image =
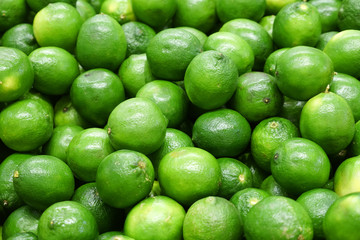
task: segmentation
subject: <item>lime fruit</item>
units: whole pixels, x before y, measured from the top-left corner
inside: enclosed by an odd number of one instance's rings
[[[121,24],[121,25],[131,21],[135,21],[136,19],[132,7],[132,0],[106,0],[102,2],[100,10],[100,13],[106,14],[112,17]]]
[[[317,188],[303,193],[295,200],[302,205],[308,213],[312,220],[313,224],[314,234],[314,238],[324,238],[323,226],[323,222],[325,217],[325,215],[329,208],[339,197],[335,192],[330,190],[326,189]]]
[[[302,101],[296,100],[286,97],[284,97],[284,102],[279,114],[279,116],[287,119],[291,121],[295,126],[299,128],[299,124],[300,120],[301,112],[306,102],[307,101]]]
[[[286,140],[291,138],[300,136],[299,131],[295,125],[290,121],[286,119],[278,117],[273,117],[262,120],[259,124],[257,124],[252,133],[251,140],[251,153],[254,160],[264,171],[270,172],[270,164],[273,157],[274,151],[280,144]]]
[[[125,35],[121,26],[118,22],[108,15],[104,14],[98,14],[86,20],[81,26],[76,43],[76,57],[83,68],[87,70],[97,68],[105,68],[113,71],[117,70],[125,58],[127,46]]]
[[[271,175],[266,178],[265,178],[260,187],[260,188],[268,193],[273,196],[285,196],[285,197],[289,196],[289,195],[283,187],[278,184],[272,175]]]
[[[292,199],[281,196],[271,196],[264,199],[250,209],[245,219],[244,228],[245,236],[247,240],[267,239],[270,238],[279,240],[286,239],[299,239],[308,240],[313,239],[313,228],[311,218],[301,204]]]
[[[331,31],[337,30],[338,28],[338,15],[340,7],[340,6],[342,2],[341,0],[311,0],[307,2],[314,6],[318,11],[320,16],[321,26],[322,32],[325,33]]]
[[[318,11],[314,6],[307,2],[299,1],[287,5],[280,10],[275,19],[273,29],[273,38],[276,45],[281,48],[298,46],[302,45],[307,46],[315,46],[320,36],[321,32],[321,20],[320,15]]]
[[[360,123],[358,120],[355,125],[355,133],[351,143],[348,148],[348,155],[351,156],[356,156],[360,155]]]
[[[179,86],[174,83],[168,81],[160,80],[156,80],[150,82],[146,84],[137,92],[136,97],[145,98],[152,100],[161,110],[164,115],[168,120],[168,127],[172,128],[177,127],[186,119],[188,110],[188,100],[185,91]]]
[[[181,205],[169,197],[163,196],[157,196],[148,198],[140,202],[130,210],[126,218],[124,226],[124,234],[137,240],[145,240],[150,239],[165,240],[169,239],[176,240],[182,240],[183,223],[185,215],[185,210]]]
[[[207,38],[207,35],[203,32],[195,28],[184,26],[182,27],[177,27],[178,29],[182,29],[191,33],[196,37],[197,37],[201,44],[202,47],[204,45]]]
[[[87,19],[92,17],[96,15],[96,12],[92,5],[86,0],[76,0],[76,9],[79,13],[83,21],[86,21]]]
[[[105,129],[97,128],[89,128],[82,131],[74,137],[68,145],[66,162],[71,169],[75,177],[85,182],[90,182],[95,181],[98,167],[105,157],[112,153],[114,150],[111,145],[109,137]]]
[[[156,35],[155,31],[149,26],[143,23],[134,21],[132,21],[122,25],[123,30],[126,38],[127,46],[127,51],[126,56],[128,57],[132,55],[133,54],[142,54],[146,52],[146,49],[149,44],[150,40]]]
[[[336,240],[345,239],[354,240],[358,238],[358,230],[360,215],[360,208],[359,210],[360,202],[360,192],[355,192],[357,193],[348,194],[337,199],[330,207],[325,215],[323,223],[323,228],[325,235],[326,239],[332,240]]]
[[[206,51],[200,54],[193,59],[186,70],[184,81],[185,89],[190,101],[195,105],[203,109],[210,110],[218,108],[225,104],[235,92],[238,74],[238,70],[236,64],[231,59],[220,52],[212,50]]]
[[[293,3],[301,0],[266,0],[266,15],[272,14],[276,14],[285,6],[291,3]]]
[[[257,22],[265,15],[266,4],[265,0],[216,0],[216,8],[217,14],[221,22],[225,23],[231,20],[240,18],[249,19]]]
[[[162,144],[164,140],[168,121],[156,104],[150,100],[145,98],[131,98],[119,104],[111,113],[108,120],[107,129],[111,143],[116,150],[121,149],[126,149],[138,151],[146,154],[150,154],[159,148]]]
[[[33,27],[31,24],[25,23],[21,23],[7,30],[3,35],[1,39],[2,45],[3,46],[12,48],[16,48],[22,51],[27,55],[28,55],[34,50],[39,47],[39,46],[36,41],[33,31]]]
[[[359,2],[355,0],[343,0],[345,1],[340,1],[341,4],[338,13],[338,25],[341,30],[352,29],[360,30],[360,19],[359,21],[360,13],[359,15],[360,6]]]
[[[252,175],[252,186],[255,188],[260,188],[261,185],[265,178],[269,176],[269,174],[265,171],[260,168],[253,159],[253,158],[249,152],[242,154],[238,159],[247,166],[248,166]]]
[[[177,4],[176,11],[174,17],[174,22],[175,26],[185,26],[195,28],[205,33],[209,32],[214,26],[217,21],[216,7],[215,0],[176,0]]]
[[[42,1],[34,0],[26,0],[26,1],[28,5],[32,11],[37,12],[51,3],[62,2],[67,3],[73,6],[75,6],[76,2],[76,0],[40,0]]]
[[[96,180],[96,186],[98,190],[100,198],[109,205],[116,208],[126,208],[134,205],[146,197],[150,192],[152,188],[154,180],[154,169],[150,160],[142,153],[129,150],[119,150],[107,156],[100,164],[97,171]]]
[[[356,157],[349,158],[342,162],[336,170],[335,172],[334,179],[334,190],[339,196],[343,196],[349,194],[360,191],[360,157],[356,156]]]
[[[317,43],[315,46],[317,48],[321,50],[324,50],[325,47],[332,37],[336,35],[339,32],[335,31],[329,31],[331,32],[326,32],[321,34]]]
[[[221,182],[218,194],[217,195],[224,198],[229,199],[238,191],[252,187],[252,175],[250,170],[248,166],[238,160],[231,158],[219,158],[218,161],[221,171]]]
[[[301,113],[300,122],[300,132],[302,136],[315,142],[323,148],[327,154],[336,154],[347,147],[352,141],[355,131],[355,123],[351,108],[343,97],[331,92],[326,93],[321,93],[312,98],[305,104]]]
[[[227,56],[235,63],[238,69],[238,74],[240,75],[247,72],[251,71],[254,64],[254,54],[252,49],[248,43],[245,40],[233,33],[227,32],[216,32],[208,37],[204,45],[204,51],[210,50],[214,50],[218,51]]]
[[[279,112],[283,103],[283,97],[276,84],[274,77],[268,74],[261,72],[251,72],[241,75],[238,79],[237,84],[237,88],[230,102],[232,108],[237,111],[243,116],[250,122],[257,122],[269,117],[276,116]]]
[[[61,2],[52,3],[41,9],[35,16],[33,23],[33,27],[34,35],[39,45],[43,47],[48,46],[54,46],[62,48],[70,52],[74,50],[79,31],[83,21],[80,15],[77,11],[75,7],[67,3]]]
[[[46,155],[38,155],[30,158],[21,163],[14,172],[14,187],[16,192],[25,203],[34,208],[40,210],[44,210],[52,204],[61,201],[70,199],[74,191],[74,177],[69,167],[61,160],[55,157]],[[38,186],[35,188],[32,186]]]
[[[2,67],[0,70],[0,102],[8,102],[16,100],[29,90],[32,86],[34,79],[34,74],[32,66],[26,54],[19,50],[14,48],[4,47],[0,47],[0,64]]]
[[[17,101],[0,112],[0,137],[6,146],[17,151],[30,151],[38,148],[49,140],[53,131],[53,117],[46,106],[38,100],[30,99]]]
[[[188,207],[196,201],[206,196],[216,195],[218,192],[221,180],[221,170],[216,158],[206,151],[202,149],[193,147],[181,147],[170,152],[161,159],[158,169],[158,179],[162,190],[164,194],[172,198],[182,205]]]
[[[89,240],[95,239],[98,235],[98,229],[96,221],[94,217],[91,212],[78,202],[72,201],[62,201],[56,203],[52,205],[44,211],[39,220],[38,232],[38,236],[39,240],[58,240],[56,239],[80,240],[78,239]]]
[[[275,73],[276,83],[282,93],[286,96],[296,100],[307,100],[325,90],[327,86],[332,80],[334,73],[334,67],[330,58],[320,50],[312,47],[304,46],[298,46],[290,49],[283,53],[279,58],[276,64],[276,69]]]
[[[196,146],[209,152],[216,157],[233,157],[237,156],[245,150],[250,140],[251,132],[250,124],[248,122],[242,115],[235,111],[230,109],[221,109],[208,112],[203,114],[195,121],[192,132],[192,139]]]
[[[240,239],[243,232],[241,218],[235,206],[229,201],[221,197],[209,196],[196,201],[188,210],[185,217],[183,230],[184,240],[214,240],[218,239],[229,240],[233,240]]]
[[[321,187],[329,180],[330,172],[330,167],[331,165],[328,157],[322,148],[317,144],[307,139],[301,138],[290,138],[281,143],[273,152],[273,157],[271,160],[271,171],[274,178],[288,193],[295,195],[299,195],[304,192],[312,189]]]
[[[23,233],[19,233],[15,234],[8,238],[8,240],[25,240],[23,239],[30,240],[38,240],[37,235],[33,234],[35,233],[27,232],[21,232]]]
[[[117,231],[109,231],[111,232],[107,232],[100,235],[99,236],[97,240],[133,240],[135,239],[124,235],[122,234],[124,233]]]
[[[2,0],[0,4],[0,13],[1,11],[0,20],[0,32],[4,32],[9,29],[18,24],[25,22],[26,16],[28,11],[27,9],[27,5],[25,0]]]
[[[118,104],[125,100],[125,93],[123,85],[121,81],[117,75],[109,70],[105,69],[93,69],[83,73],[74,80],[71,86],[70,93],[71,102],[83,118],[94,125],[103,127],[106,123],[111,112]]]
[[[202,47],[200,41],[192,34],[184,30],[175,28],[171,28],[161,31],[152,38],[146,50],[147,58],[152,72],[155,77],[166,80],[183,80],[185,72],[189,64],[195,56],[202,52]]]
[[[272,36],[273,30],[273,24],[275,20],[276,15],[270,15],[268,16],[264,16],[259,22],[260,25],[268,32],[270,36]]]
[[[80,72],[77,60],[68,52],[62,48],[54,47],[43,47],[36,49],[29,55],[29,59],[33,67],[34,71],[34,82],[33,87],[41,93],[49,95],[63,95],[69,92],[69,90],[74,80],[80,73]]]
[[[334,65],[335,71],[342,73],[348,74],[356,78],[360,78],[360,53],[359,55],[360,49],[360,30],[345,30],[338,33],[329,40],[325,47],[323,51],[330,57]]]
[[[277,62],[280,56],[285,52],[291,48],[280,48],[271,53],[267,58],[265,62],[263,72],[271,75],[275,77],[276,68]]]

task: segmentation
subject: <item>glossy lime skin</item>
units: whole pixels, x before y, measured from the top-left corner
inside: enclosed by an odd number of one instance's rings
[[[309,3],[314,6],[315,6],[318,11],[320,16],[322,33],[339,30],[338,29],[338,16],[342,0],[310,0]]]
[[[38,240],[54,240],[59,238],[72,240],[85,239],[95,239],[98,235],[98,227],[95,219],[91,212],[78,202],[70,201],[62,201],[56,203],[52,205],[44,211],[40,218],[39,222],[38,231]]]
[[[233,109],[239,112],[243,116],[250,122],[257,122],[262,120],[268,117],[274,116],[278,114],[283,103],[283,97],[276,84],[274,77],[268,74],[260,72],[250,72],[240,76],[237,83],[237,88],[230,102]]]
[[[266,4],[265,0],[255,0],[251,1],[243,0],[238,0],[234,1],[228,0],[216,0],[216,8],[218,16],[221,22],[225,23],[231,20],[240,18],[253,20],[254,22],[258,22],[263,16],[265,12]]]
[[[324,49],[326,45],[330,40],[330,39],[338,33],[337,31],[329,31],[331,32],[322,33],[319,38],[319,40],[315,46],[317,48],[321,50],[325,50]]]
[[[282,93],[286,96],[296,100],[307,100],[325,90],[328,84],[330,84],[334,74],[334,67],[330,58],[320,50],[312,47],[304,46],[298,46],[290,49],[281,55],[277,61],[275,73],[276,83]]]
[[[301,138],[290,138],[285,141],[274,150],[274,154],[271,160],[271,171],[274,178],[280,185],[286,189],[286,191],[294,195],[298,195],[311,189],[321,187],[329,180],[330,172],[330,161],[323,149],[317,144],[307,139]]]
[[[275,77],[276,68],[277,62],[280,56],[290,48],[281,48],[274,51],[274,52],[269,55],[265,62],[265,63],[264,67],[263,72],[271,75]]]
[[[89,122],[93,124],[101,127],[105,125],[112,110],[120,103],[125,100],[125,91],[122,82],[116,74],[106,69],[93,69],[83,73],[75,79],[71,86],[70,93],[71,102],[80,114],[82,116]]]
[[[25,0],[19,0],[15,1],[11,0],[5,0],[0,3],[0,10],[2,13],[0,17],[0,32],[4,32],[12,27],[25,21],[28,10],[27,9],[27,5]]]
[[[272,175],[271,175],[266,178],[265,178],[260,187],[260,189],[264,190],[265,191],[271,195],[276,196],[283,196],[288,197],[289,195],[283,187],[278,184]]]
[[[349,158],[342,162],[335,172],[334,181],[334,190],[339,196],[343,196],[351,193],[358,192],[359,192],[360,186],[359,174],[360,162],[360,157],[358,156],[354,156],[356,157]]]
[[[69,95],[64,95],[55,103],[54,110],[54,127],[56,127],[66,125],[76,125],[81,127],[84,128],[91,126],[79,113],[75,108],[72,103]]]
[[[247,240],[266,239],[270,237],[274,239],[300,239],[309,240],[313,238],[313,228],[311,219],[305,209],[298,203],[294,200],[283,196],[271,196],[264,199],[253,207],[250,210],[245,219],[244,226],[245,236]]]

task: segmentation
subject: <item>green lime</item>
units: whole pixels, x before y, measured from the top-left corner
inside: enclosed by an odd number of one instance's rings
[[[66,162],[68,148],[71,141],[74,137],[75,136],[80,133],[83,129],[81,126],[75,125],[61,125],[59,126],[54,128],[52,136],[46,144],[44,144],[42,151],[44,154],[53,156],[58,158],[65,162]]]
[[[355,192],[357,193],[348,194],[337,199],[330,207],[326,213],[323,223],[323,228],[325,235],[326,239],[331,240],[343,240],[341,239],[355,240],[359,238],[358,231],[358,227],[360,223],[360,208],[359,210],[360,202],[360,192]]]
[[[338,29],[338,15],[340,7],[342,0],[311,0],[307,2],[316,7],[315,8],[318,10],[320,16],[321,24],[321,28],[323,33],[336,30]]]
[[[61,201],[70,199],[74,191],[74,177],[69,167],[61,160],[55,157],[46,155],[39,155],[28,158],[20,164],[14,172],[13,178],[13,182],[15,190],[18,195],[24,202],[30,206],[40,210],[44,210],[52,204]],[[32,187],[36,185],[36,189]]]
[[[272,36],[273,30],[273,26],[275,19],[276,16],[274,15],[270,15],[268,16],[264,16],[259,22],[260,25],[268,32],[270,36]]]
[[[131,98],[119,104],[111,113],[108,120],[107,129],[111,143],[115,149],[128,149],[140,152],[146,154],[150,154],[159,148],[163,143],[168,121],[156,104],[150,100],[145,98]]]
[[[182,205],[188,207],[196,201],[204,197],[217,195],[221,181],[221,170],[216,158],[206,151],[202,149],[193,147],[181,147],[170,152],[161,159],[158,169],[158,179],[162,190],[164,194],[172,198]]]
[[[273,29],[273,38],[276,45],[281,48],[298,46],[302,45],[307,46],[315,46],[319,39],[321,32],[321,20],[320,15],[318,11],[314,6],[309,3],[301,1],[292,3],[287,5],[280,10],[275,19]]]
[[[280,56],[284,54],[283,53],[290,49],[291,48],[282,48],[276,50],[269,55],[265,62],[263,72],[271,75],[275,77],[276,68],[277,62]]]
[[[352,112],[356,123],[360,118],[360,106],[357,104],[360,97],[360,81],[355,78],[349,75],[340,73],[336,73],[330,85],[330,87],[329,91],[330,91],[342,97],[346,100],[350,107],[352,111]]]
[[[253,70],[257,71],[262,70],[265,62],[267,58],[273,51],[273,41],[271,37],[265,29],[258,23],[254,21],[247,19],[235,19],[226,23],[220,28],[219,32],[229,32],[234,33],[239,36],[243,38],[249,44],[253,51],[255,58],[254,67],[253,65]]]
[[[141,88],[139,90],[136,95],[137,98],[146,98],[152,100],[160,109],[164,115],[168,120],[168,127],[172,128],[177,127],[186,119],[188,110],[188,100],[185,91],[180,87],[172,82],[160,80],[156,80],[150,82],[146,84]]]
[[[231,197],[230,201],[234,204],[238,211],[241,217],[243,223],[245,220],[247,215],[251,208],[264,199],[270,196],[270,194],[263,190],[255,188],[250,187],[237,192]]]
[[[265,0],[216,0],[216,8],[217,14],[221,22],[225,23],[231,20],[240,18],[253,20],[253,21],[257,22],[264,16],[265,12],[266,4]]]
[[[139,89],[149,82],[155,80],[152,74],[149,64],[147,60],[146,54],[134,54],[125,59],[120,68],[118,74],[123,84],[125,92],[128,97],[135,97]]]
[[[185,72],[189,64],[195,56],[202,52],[202,47],[200,42],[197,37],[185,30],[175,28],[171,28],[161,31],[152,38],[146,50],[147,58],[153,75],[161,79],[168,80],[183,80]]]
[[[39,222],[38,231],[38,237],[40,240],[44,239],[49,240],[56,240],[60,239],[77,240],[81,239],[84,240],[92,240],[97,238],[98,234],[98,229],[96,221],[94,217],[90,211],[85,207],[79,203],[74,201],[62,201],[56,203],[52,205],[44,211],[40,218]]]
[[[169,197],[163,196],[158,196],[154,197],[151,197],[144,200],[139,203],[131,209],[126,218],[124,226],[124,234],[137,240],[145,240],[150,239],[165,240],[169,239],[174,240],[182,240],[183,223],[185,215],[185,210],[181,205]]]
[[[279,112],[283,103],[283,97],[276,84],[274,77],[268,74],[261,72],[252,72],[241,75],[238,79],[237,88],[230,102],[233,109],[237,111],[243,116],[250,122],[257,122],[269,117],[276,116]]]
[[[343,196],[349,194],[360,191],[360,157],[356,156],[356,157],[349,158],[342,162],[338,168],[336,169],[334,177],[334,190],[339,196]]]
[[[37,234],[37,230],[39,221],[39,219],[42,213],[39,211],[34,209],[29,206],[25,205],[15,210],[8,216],[3,225],[2,230],[2,239],[8,239],[12,236],[18,233],[29,232],[36,234]]]
[[[111,145],[109,137],[105,129],[98,128],[89,128],[82,131],[75,136],[68,145],[66,162],[71,169],[75,177],[82,181],[86,182],[90,182],[95,181],[98,167],[105,157],[112,153],[114,150]]]
[[[331,32],[326,32],[321,34],[317,43],[315,46],[317,48],[321,50],[324,50],[325,47],[332,37],[336,35],[339,32],[335,31],[329,31]]]
[[[331,165],[328,157],[322,148],[317,144],[307,139],[295,137],[296,138],[291,138],[284,141],[273,151],[273,157],[271,160],[271,171],[274,178],[288,193],[295,195],[299,195],[304,192],[312,189],[321,187],[329,180],[330,172],[330,167]]]
[[[43,47],[48,46],[54,46],[62,48],[70,52],[74,50],[79,31],[83,21],[80,15],[77,11],[75,7],[67,3],[61,2],[52,3],[43,8],[36,14],[34,19],[33,26],[34,35],[39,45]]]
[[[252,187],[252,175],[250,170],[248,166],[238,160],[231,158],[219,158],[218,161],[221,171],[221,182],[218,194],[217,195],[224,198],[229,199],[237,192],[244,189]]]
[[[149,26],[143,23],[134,21],[132,21],[122,25],[123,30],[126,38],[127,46],[127,51],[126,56],[128,57],[132,55],[133,54],[142,54],[146,52],[146,49],[149,44],[150,40],[156,35],[155,31]]]
[[[84,119],[75,108],[72,103],[69,95],[64,95],[57,101],[54,107],[54,126],[56,127],[64,125],[77,125],[83,128],[89,127],[90,125],[89,123],[84,120]]]
[[[28,151],[35,150],[49,140],[53,131],[53,117],[44,104],[37,100],[31,99],[27,99],[25,100],[17,101],[0,112],[0,138],[8,147],[17,151]]]
[[[321,93],[312,98],[305,104],[301,113],[300,122],[300,132],[303,138],[307,138],[317,143],[324,149],[327,154],[336,154],[347,147],[352,141],[355,131],[355,123],[351,108],[343,97],[331,92],[326,93]]]
[[[25,92],[29,91],[32,86],[34,79],[34,74],[33,69],[27,55],[20,50],[15,48],[4,47],[0,47],[0,65],[2,66],[0,70],[0,102],[8,102],[13,101],[17,99],[22,96]]]
[[[3,35],[1,39],[2,43],[2,46],[14,48],[16,48],[22,51],[26,54],[28,55],[34,50],[39,47],[39,46],[36,41],[33,31],[33,26],[30,24],[26,23],[22,23],[15,26],[7,30]]]
[[[35,233],[27,232],[21,232],[23,233],[19,233],[15,234],[8,238],[8,240],[38,240],[37,235],[33,234]]]
[[[149,156],[153,164],[155,170],[155,174],[157,177],[158,173],[158,168],[160,161],[165,155],[178,148],[183,147],[193,147],[194,145],[191,138],[185,133],[179,130],[171,128],[167,128],[164,141],[160,148],[151,154]]]
[[[293,99],[286,97],[284,97],[284,102],[279,114],[279,116],[285,118],[289,120],[298,128],[299,128],[299,124],[300,120],[301,112],[306,102],[306,101],[293,100]]]
[[[273,117],[262,120],[259,124],[257,124],[252,133],[251,140],[251,153],[254,160],[264,171],[270,172],[270,165],[274,150],[284,141],[291,138],[300,136],[299,131],[295,125],[289,120],[283,118],[277,117]]]
[[[348,156],[356,156],[360,155],[360,121],[357,121],[355,125],[355,133],[351,143],[348,148],[349,152]]]
[[[0,205],[5,213],[10,213],[24,204],[23,200],[19,197],[14,188],[13,181],[13,172],[17,169],[18,165],[25,161],[25,160],[33,156],[29,154],[24,154],[14,153],[9,156],[2,161],[0,165]]]
[[[260,188],[261,185],[265,178],[269,176],[269,174],[258,166],[256,162],[253,159],[253,158],[250,153],[243,153],[238,159],[247,166],[248,166],[252,175],[252,186],[255,188]]]
[[[266,15],[273,14],[277,14],[282,8],[291,3],[297,2],[302,0],[266,0]]]
[[[106,0],[101,4],[100,13],[106,14],[112,17],[122,25],[128,22],[137,20],[136,19],[132,7],[132,0]]]
[[[338,13],[338,25],[341,30],[352,29],[360,30],[360,23],[359,16],[360,5],[359,1],[355,0],[344,0],[339,2],[341,3]]]
[[[237,156],[244,151],[250,142],[251,130],[250,125],[246,119],[242,115],[235,111],[230,109],[221,109],[208,112],[203,114],[195,121],[192,132],[192,139],[195,145],[211,153],[216,157],[233,157]]]
[[[335,192],[327,189],[318,188],[305,192],[298,197],[296,201],[302,205],[308,213],[312,220],[313,224],[314,234],[314,238],[324,238],[323,226],[323,222],[325,217],[325,215],[329,208],[339,197]]]
[[[334,178],[329,179],[328,182],[321,188],[327,189],[333,191],[334,191]]]
[[[205,33],[209,32],[214,26],[217,20],[216,5],[214,0],[177,0],[177,6],[174,18],[174,22],[175,26],[185,26],[194,28],[199,30]]]
[[[227,56],[236,64],[238,70],[238,74],[240,75],[247,72],[251,71],[254,64],[254,54],[252,49],[248,43],[245,40],[233,33],[227,32],[216,32],[208,37],[204,45],[204,51],[210,50],[214,50],[218,51]]]
[[[312,47],[304,46],[298,46],[290,49],[282,54],[277,60],[275,75],[276,83],[282,93],[286,96],[296,100],[307,100],[325,90],[328,84],[330,84],[334,74],[334,67],[330,58],[320,50]]]
[[[71,86],[70,93],[71,102],[83,118],[87,121],[97,126],[103,127],[106,123],[111,112],[118,104],[125,100],[125,93],[123,85],[121,81],[117,75],[109,70],[105,69],[93,69],[83,73],[75,79]]]
[[[75,6],[77,0],[40,0],[42,1],[36,0],[26,0],[26,1],[28,5],[32,11],[37,12],[39,11],[51,3],[62,2],[67,3],[73,6]]]
[[[185,90],[191,102],[198,107],[208,110],[212,110],[220,107],[228,101],[235,92],[238,74],[238,70],[236,65],[230,58],[218,51],[210,50],[211,51],[206,51],[200,54],[193,59],[187,68],[184,80]]]
[[[204,45],[207,39],[207,35],[203,32],[195,28],[184,26],[182,27],[176,27],[179,29],[185,30],[189,32],[195,36],[196,37],[197,37],[201,44],[201,46],[205,46]]]
[[[96,240],[136,240],[132,238],[127,236],[123,235],[123,233],[118,231],[109,231],[111,232],[107,232],[100,235],[99,236]]]
[[[261,185],[260,188],[268,193],[273,196],[285,196],[285,197],[289,196],[289,195],[283,187],[278,184],[272,175],[271,175],[264,179],[264,180]]]
[[[235,206],[229,201],[220,197],[209,196],[196,201],[187,211],[184,221],[183,233],[186,240],[213,240],[217,239],[228,240],[236,240],[241,238],[243,232],[242,227],[242,222],[239,214]]]
[[[115,229],[119,229],[123,222],[122,210],[116,209],[112,207],[103,202],[103,201],[100,197],[98,191],[96,187],[96,183],[87,183],[77,188],[74,193],[71,200],[80,203],[92,213],[96,220],[99,232],[99,233],[103,233]]]
[[[79,32],[76,44],[76,57],[83,68],[87,70],[97,68],[105,68],[112,71],[116,71],[125,58],[126,54],[127,46],[125,35],[121,25],[114,19],[108,15],[104,14],[98,14],[86,20],[82,25]]]
[[[74,80],[80,73],[80,72],[77,60],[68,52],[62,48],[54,47],[41,47],[31,52],[29,59],[33,67],[34,71],[34,82],[33,87],[38,91],[44,94],[51,95],[62,95],[68,93],[71,86]]]
[[[342,73],[348,74],[356,78],[360,78],[360,30],[346,30],[341,32],[340,32],[333,36],[326,45],[323,51],[330,57],[334,65],[335,71]]]
[[[109,205],[116,208],[126,208],[134,205],[146,197],[150,192],[152,188],[154,180],[154,169],[150,160],[142,153],[129,150],[119,150],[107,156],[100,164],[97,171],[96,180],[96,186],[98,190],[100,198]]]
[[[177,5],[176,4],[176,0],[132,0],[133,11],[137,19],[146,24],[152,27],[157,30],[161,30],[170,22],[174,15],[176,10]]]
[[[76,9],[80,15],[83,21],[85,21],[89,18],[94,17],[92,16],[96,15],[96,12],[92,5],[86,0],[76,0]]]
[[[99,14],[100,10],[102,3],[106,0],[85,0],[88,1],[90,4],[94,9],[97,14],[98,12]]]
[[[28,11],[26,1],[24,0],[2,0],[0,4],[0,32],[4,32],[16,25],[25,22],[26,16]]]
[[[313,239],[313,227],[311,218],[301,204],[292,199],[281,196],[271,196],[266,198],[265,198],[253,207],[250,210],[245,218],[244,227],[245,236],[247,240],[269,239],[286,240],[291,239],[298,240],[300,239],[305,240],[309,240]]]

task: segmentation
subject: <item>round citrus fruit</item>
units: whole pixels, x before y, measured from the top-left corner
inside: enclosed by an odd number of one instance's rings
[[[152,188],[154,180],[154,169],[150,160],[142,153],[129,150],[119,150],[107,156],[100,164],[97,171],[96,180],[96,185],[99,195],[104,202],[113,207],[118,208],[124,208],[132,206],[139,202],[149,194]]]
[[[207,38],[207,35],[203,32],[195,28],[184,26],[180,27],[178,27],[176,28],[182,29],[191,33],[196,37],[197,37],[201,44],[202,47],[204,45]]]
[[[135,21],[136,19],[132,7],[132,1],[130,0],[106,0],[101,4],[100,13],[106,14],[112,17],[121,24],[121,25],[131,21]]]
[[[244,18],[245,19],[250,19],[257,22],[262,18],[265,13],[266,4],[265,0],[216,0],[216,8],[217,14],[220,20],[220,21],[224,23],[234,19]]]
[[[295,126],[299,128],[299,124],[300,120],[301,112],[306,102],[307,101],[302,101],[296,100],[286,97],[284,97],[284,102],[279,114],[279,116],[287,119],[291,121]]]
[[[310,0],[309,3],[314,6],[318,11],[320,16],[321,24],[321,28],[323,33],[336,30],[338,29],[338,15],[341,3],[342,3],[341,0]]]
[[[168,121],[156,104],[150,100],[145,98],[131,98],[119,104],[111,113],[108,120],[107,129],[111,143],[115,149],[128,149],[138,151],[145,154],[149,154],[155,151],[161,146],[164,140]]]
[[[42,1],[34,0],[26,0],[26,1],[28,5],[32,11],[37,12],[51,3],[62,2],[68,3],[69,4],[75,6],[76,2],[76,0],[40,0]]]
[[[230,109],[220,109],[209,112],[203,114],[195,121],[192,132],[192,139],[195,145],[211,153],[216,157],[235,157],[244,151],[250,141],[251,131],[250,125],[246,119],[242,115],[235,111]]]
[[[181,147],[170,152],[161,159],[158,170],[158,179],[162,190],[164,194],[172,198],[184,206],[189,206],[201,198],[217,194],[218,192],[221,180],[221,172],[220,167],[215,157],[203,149],[192,147]]]
[[[351,156],[356,156],[360,155],[360,121],[357,121],[355,125],[355,133],[351,143],[348,148],[348,155]]]
[[[265,178],[260,187],[260,188],[268,193],[273,196],[285,196],[285,197],[289,196],[289,195],[283,187],[278,184],[272,175],[271,175],[266,178]]]
[[[330,40],[330,39],[338,33],[337,31],[329,31],[331,32],[326,32],[321,34],[317,43],[315,46],[317,48],[321,50],[325,50],[324,49],[326,45]]]
[[[79,13],[84,22],[85,21],[89,18],[94,17],[92,16],[96,15],[96,12],[92,5],[87,1],[89,0],[76,0],[76,9]]]
[[[259,22],[260,25],[268,32],[270,36],[272,36],[273,30],[273,24],[275,20],[276,15],[270,15],[268,16],[264,16]]]
[[[14,26],[21,23],[25,22],[26,17],[28,12],[27,5],[25,0],[2,0],[0,3],[0,32],[4,32]]]
[[[360,6],[359,1],[353,0],[342,0],[344,1],[340,1],[341,5],[338,11],[338,19],[337,23],[339,27],[341,30],[352,29],[360,30],[360,25],[359,14]]]
[[[266,14],[276,14],[285,6],[291,3],[293,3],[301,0],[266,0]]]
[[[230,240],[236,240],[241,238],[243,232],[241,218],[235,206],[229,201],[221,197],[209,196],[210,197],[203,198],[195,202],[188,210],[185,217],[183,230],[184,240],[213,240],[217,239]]]
[[[347,159],[341,163],[337,169],[336,169],[334,177],[334,190],[339,196],[343,196],[354,192],[359,192],[360,190],[360,157],[358,156]]]
[[[263,72],[271,75],[275,77],[276,68],[277,62],[280,56],[290,48],[280,48],[271,53],[266,60],[264,66]]]
[[[183,223],[185,215],[185,210],[181,205],[169,197],[163,196],[157,196],[148,198],[140,202],[130,210],[126,218],[124,226],[124,234],[137,240],[145,240],[150,239],[165,240],[169,239],[176,240],[182,240]]]

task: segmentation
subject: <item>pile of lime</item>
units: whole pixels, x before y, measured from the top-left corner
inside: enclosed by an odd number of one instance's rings
[[[360,0],[0,0],[0,240],[242,240],[305,240],[316,239],[339,240],[360,240]]]

